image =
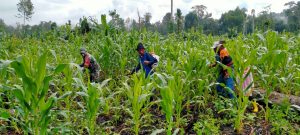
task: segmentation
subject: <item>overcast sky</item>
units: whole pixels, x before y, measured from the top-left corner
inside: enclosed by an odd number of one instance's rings
[[[142,15],[147,12],[149,12],[152,14],[152,18],[151,22],[155,22],[162,19],[165,14],[170,11],[170,0],[32,0],[34,7],[34,14],[29,24],[37,24],[41,21],[54,21],[59,24],[63,24],[70,20],[74,23],[78,23],[79,18],[83,16],[93,16],[100,19],[101,14],[108,14],[108,11],[111,10],[116,9],[118,14],[125,19],[129,17],[137,20],[137,10],[139,10]],[[266,6],[271,4],[271,10],[274,12],[281,12],[285,8],[283,4],[292,0],[174,0],[174,13],[178,7],[181,9],[184,15],[191,11],[191,7],[195,5],[203,5],[207,6],[207,10],[212,13],[214,18],[219,18],[221,14],[229,10],[234,9],[238,6],[247,8],[249,12],[254,8],[257,14]],[[18,13],[16,4],[17,4],[19,0],[0,0],[0,18],[4,19],[6,24],[14,25],[18,22],[22,22],[22,20],[15,17]]]

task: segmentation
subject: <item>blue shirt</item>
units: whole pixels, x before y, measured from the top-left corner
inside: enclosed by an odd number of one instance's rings
[[[136,67],[132,72],[133,73],[139,71],[141,68],[141,64],[142,66],[142,67],[145,73],[146,77],[150,74],[153,74],[152,67],[153,64],[157,62],[157,61],[153,56],[146,52],[145,52],[143,56],[139,56],[139,63]],[[149,61],[149,64],[148,65],[144,64],[144,61]]]

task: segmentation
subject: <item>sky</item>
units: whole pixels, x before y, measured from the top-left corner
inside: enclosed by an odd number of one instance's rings
[[[54,21],[60,24],[65,24],[69,19],[73,23],[78,23],[79,19],[84,16],[88,17],[91,16],[97,18],[99,21],[101,14],[108,14],[109,11],[115,9],[120,16],[125,19],[129,18],[138,20],[137,10],[142,15],[149,11],[152,15],[151,23],[153,23],[158,21],[162,19],[165,14],[170,11],[171,0],[31,0],[34,5],[34,14],[30,20],[29,25],[38,24],[42,21]],[[213,18],[219,19],[222,14],[239,6],[239,7],[248,8],[248,12],[250,15],[251,9],[255,9],[257,14],[264,9],[262,8],[271,4],[271,11],[276,12],[281,12],[285,8],[284,4],[293,0],[173,0],[174,5],[173,9],[175,13],[177,8],[181,9],[184,15],[193,10],[191,8],[195,5],[206,5],[208,12],[212,13]],[[22,19],[17,18],[16,16],[18,13],[16,4],[20,1],[18,0],[0,0],[0,18],[4,20],[5,23],[14,26],[17,22],[22,23]]]

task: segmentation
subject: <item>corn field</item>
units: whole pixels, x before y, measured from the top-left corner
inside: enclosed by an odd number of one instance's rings
[[[206,35],[193,31],[185,33],[186,39],[179,35],[171,34],[166,37],[157,33],[132,31],[128,32],[114,31],[109,30],[89,33],[85,35],[72,34],[70,29],[61,27],[69,36],[68,40],[61,38],[54,32],[45,33],[39,37],[33,37],[20,38],[3,34],[0,39],[0,134],[32,134],[36,135],[55,134],[122,134],[126,135],[133,134],[221,134],[300,134],[300,113],[291,110],[291,105],[288,100],[279,105],[268,105],[270,93],[274,91],[289,95],[300,96],[300,37],[287,33],[277,33],[273,31],[262,33],[257,32],[247,36],[241,35],[234,38],[219,37]],[[236,98],[232,99],[223,98],[216,93],[216,80],[219,70],[208,66],[215,61],[215,53],[211,48],[213,41],[223,39],[227,42],[225,46],[234,60],[234,74],[236,78],[242,78],[236,81],[235,92]],[[129,76],[127,75],[138,62],[138,55],[135,49],[139,41],[144,44],[148,52],[154,52],[161,57],[153,77],[145,78],[142,72]],[[252,104],[253,100],[249,99],[242,90],[243,74],[246,67],[250,67],[254,77],[255,88],[267,91],[263,98],[265,105],[258,105],[259,111],[254,114]],[[87,73],[83,72],[78,65],[83,61],[79,51],[83,47],[95,57],[101,67],[99,83],[90,83],[87,79]]]

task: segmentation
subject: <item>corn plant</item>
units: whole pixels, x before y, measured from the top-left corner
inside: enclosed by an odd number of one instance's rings
[[[147,105],[145,104],[147,99],[150,95],[150,93],[149,93],[152,87],[152,83],[149,82],[149,79],[143,79],[145,78],[144,74],[140,76],[134,75],[133,78],[133,87],[131,87],[126,83],[124,83],[125,87],[126,87],[128,99],[131,101],[133,117],[134,125],[134,130],[135,134],[139,134],[139,130],[141,123],[141,118],[142,108]]]
[[[181,117],[181,113],[183,106],[183,101],[185,97],[184,96],[184,89],[185,91],[184,84],[186,83],[186,79],[182,78],[183,77],[184,77],[180,72],[179,70],[176,74],[175,72],[174,78],[173,78],[168,82],[170,83],[169,85],[173,91],[174,95],[175,106],[176,122],[176,127],[179,128],[180,124]]]
[[[260,55],[261,55],[261,59],[259,59],[258,63],[263,65],[262,67],[258,69],[258,73],[262,76],[262,84],[265,89],[266,89],[266,93],[264,97],[264,99],[266,106],[265,119],[268,123],[269,120],[270,114],[270,109],[268,105],[269,101],[269,97],[272,91],[277,87],[278,81],[277,77],[275,76],[278,76],[277,72],[278,68],[285,67],[286,65],[286,60],[288,59],[288,55],[286,51],[288,48],[286,44],[282,43],[282,39],[276,37],[276,33],[274,32],[270,32],[266,33],[265,38],[263,35],[259,35],[260,38],[265,45],[266,46],[264,50]]]
[[[11,65],[14,69],[16,73],[22,80],[22,85],[16,85],[13,91],[14,96],[17,98],[20,104],[17,109],[21,116],[24,123],[20,123],[22,127],[25,134],[31,133],[36,134],[47,134],[47,127],[49,123],[51,118],[50,113],[50,111],[57,99],[54,94],[50,97],[46,97],[48,91],[49,83],[52,79],[54,74],[56,74],[60,72],[64,69],[66,65],[62,64],[57,66],[54,71],[51,75],[47,75],[46,63],[47,59],[47,52],[45,52],[33,66],[33,63],[24,57],[21,57],[11,63]]]
[[[249,46],[250,45],[247,45],[243,44],[242,39],[241,39],[236,41],[239,41],[234,43],[234,49],[241,50],[239,51],[234,51],[236,52],[231,55],[233,57],[234,63],[234,73],[236,85],[235,90],[238,97],[236,100],[237,102],[237,108],[236,106],[237,111],[237,115],[235,119],[235,128],[237,132],[238,133],[242,133],[243,127],[243,120],[245,116],[244,115],[247,107],[249,103],[248,97],[245,95],[250,89],[252,85],[251,83],[245,90],[242,86],[246,78],[247,78],[251,71],[248,72],[246,76],[244,76],[244,73],[245,69],[251,66],[250,64],[254,62],[255,62],[256,52],[256,50],[248,50]]]
[[[101,84],[97,86],[98,85],[94,83],[90,83],[90,80],[88,79],[87,87],[83,84],[81,80],[77,78],[76,81],[77,82],[81,85],[79,86],[84,90],[81,92],[77,92],[77,94],[83,96],[84,99],[86,104],[86,125],[88,126],[88,130],[90,134],[94,135],[95,134],[95,130],[96,118],[99,111],[99,108],[101,104],[100,102],[101,100],[100,95],[100,91],[111,79],[104,80]]]
[[[159,74],[157,74],[159,81],[158,85],[157,85],[160,90],[160,94],[162,98],[161,105],[162,109],[166,116],[167,126],[167,134],[170,135],[171,135],[173,126],[173,122],[174,106],[174,92],[173,90],[175,81],[168,82],[167,79],[173,79],[174,81],[174,78],[167,76],[169,75],[163,74],[165,75]]]

